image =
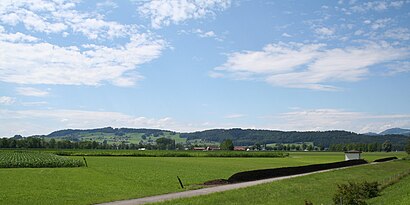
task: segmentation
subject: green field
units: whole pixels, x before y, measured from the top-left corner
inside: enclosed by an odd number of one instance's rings
[[[190,189],[199,188],[197,184],[213,179],[226,178],[236,172],[256,169],[303,165],[309,164],[331,162],[344,160],[344,153],[338,153],[292,152],[288,158],[225,158],[195,157],[119,157],[86,157],[89,167],[73,168],[6,168],[0,169],[0,179],[1,183],[0,196],[0,204],[88,204],[141,197],[181,191],[176,176],[180,177],[185,185]],[[365,153],[364,157],[369,160],[390,156],[404,157],[405,153]],[[82,157],[69,157],[76,159],[82,159]]]
[[[270,158],[275,157],[286,157],[290,155],[286,152],[276,151],[250,151],[246,152],[240,151],[222,151],[224,150],[216,151],[197,151],[187,150],[189,151],[181,150],[126,150],[100,150],[97,149],[93,150],[67,150],[47,151],[58,155],[65,156],[120,156],[143,157],[266,157]]]
[[[270,205],[281,204],[303,204],[306,199],[314,204],[333,204],[332,198],[336,192],[337,188],[336,184],[347,183],[347,181],[352,181],[357,182],[366,180],[369,181],[381,181],[394,175],[401,173],[405,170],[410,169],[410,161],[406,160],[400,160],[372,165],[368,165],[355,167],[323,173],[300,177],[269,183],[246,188],[190,198],[174,200],[155,204],[188,204],[192,205],[209,204],[242,204],[247,201],[250,204]],[[398,183],[390,187],[381,193],[381,196],[368,201],[369,204],[399,204],[406,205],[410,203],[410,187],[408,182],[410,182],[410,177],[408,176]]]

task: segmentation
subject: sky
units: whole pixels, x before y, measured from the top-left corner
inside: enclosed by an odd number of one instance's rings
[[[129,1],[57,0],[1,0],[0,5],[0,136],[47,134],[58,129],[83,129],[103,127],[157,128],[185,132],[217,128],[242,128],[303,131],[346,130],[359,133],[378,132],[395,127],[410,128],[410,0],[380,1],[322,1],[178,0],[133,0]]]

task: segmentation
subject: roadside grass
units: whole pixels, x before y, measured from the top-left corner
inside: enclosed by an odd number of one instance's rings
[[[363,181],[379,181],[396,174],[400,173],[409,168],[410,161],[398,160],[396,161],[388,162],[371,165],[367,165],[328,172],[309,175],[255,186],[236,190],[228,191],[221,193],[216,193],[204,196],[174,200],[155,204],[188,204],[192,205],[207,204],[270,204],[303,204],[306,199],[314,204],[333,204],[332,198],[336,192],[337,188],[337,184],[346,183],[350,181],[358,182]],[[405,181],[399,183],[397,188],[392,187],[387,189],[388,197],[394,198],[399,203],[408,203],[409,196],[408,192],[410,185],[406,184],[410,178],[408,176]],[[379,199],[378,204],[396,204],[389,201],[387,202]]]
[[[299,152],[301,153],[291,152],[290,157],[280,158],[222,158],[200,157],[101,157],[86,157],[89,167],[73,168],[8,168],[0,169],[0,180],[1,184],[0,195],[0,204],[90,204],[150,196],[187,190],[180,188],[176,176],[180,177],[184,185],[190,188],[198,188],[194,186],[213,179],[226,178],[237,172],[258,169],[293,166],[340,161],[344,160],[344,154],[323,152],[319,153]],[[405,153],[368,153],[365,158],[374,159],[390,156],[400,157]],[[315,184],[314,176],[312,180],[306,184],[301,184],[298,186],[310,189],[309,184]],[[283,193],[278,197],[288,197],[289,193]],[[82,159],[82,157],[68,157],[75,159]],[[396,165],[389,169],[399,169]],[[254,195],[253,191],[247,195]],[[326,180],[333,182],[330,178]],[[273,194],[270,191],[267,195]],[[285,186],[295,186],[291,184]],[[281,189],[280,185],[277,189]]]
[[[371,199],[366,202],[371,205],[382,205],[387,204],[404,205],[408,205],[410,202],[410,177],[408,174],[407,176],[401,179],[396,183],[382,190],[381,195],[377,197]]]

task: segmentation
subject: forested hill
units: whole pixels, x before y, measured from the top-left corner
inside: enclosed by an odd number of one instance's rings
[[[88,129],[84,130],[76,129],[71,129],[61,130],[53,132],[48,135],[44,136],[46,137],[57,138],[70,136],[73,137],[83,137],[83,135],[97,133],[111,134],[113,135],[122,136],[126,134],[133,133],[141,133],[147,135],[152,135],[157,136],[161,135],[165,132],[169,132],[173,133],[175,132],[165,130],[155,129],[147,129],[143,128],[139,129],[129,128],[120,128],[104,127],[106,128]]]
[[[138,140],[152,137],[152,139],[161,137],[174,138],[176,137],[184,141],[190,141],[200,139],[203,141],[220,142],[226,139],[232,139],[235,145],[253,145],[257,143],[261,144],[280,143],[312,142],[316,145],[321,145],[328,147],[332,144],[365,143],[383,143],[388,140],[395,146],[404,146],[410,138],[409,136],[399,135],[383,135],[371,136],[345,131],[307,131],[303,132],[291,131],[258,130],[250,129],[242,129],[238,128],[232,129],[216,129],[187,133],[179,133],[167,130],[153,129],[112,128],[108,127],[105,128],[82,130],[72,130],[72,129],[56,131],[41,137],[52,138],[59,138],[77,141],[86,139],[98,139],[98,141],[111,138],[115,138],[121,141],[124,139],[129,141],[134,135]]]
[[[181,133],[181,137],[189,140],[198,139],[221,142],[225,139],[232,139],[235,145],[251,145],[257,143],[263,144],[276,143],[312,142],[316,145],[322,145],[327,147],[331,144],[362,143],[376,143],[374,142],[382,143],[388,140],[394,145],[405,145],[410,137],[401,135],[386,135],[370,136],[344,131],[309,131],[301,132],[291,131],[287,132],[283,131],[261,130],[244,129],[215,129],[190,133]]]

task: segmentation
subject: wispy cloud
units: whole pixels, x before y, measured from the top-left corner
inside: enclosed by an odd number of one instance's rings
[[[21,95],[28,96],[43,97],[49,95],[49,92],[47,91],[42,90],[31,87],[18,87],[17,89],[16,87],[17,94]]]
[[[18,110],[20,111],[4,110],[0,110],[0,135],[6,135],[11,136],[18,133],[26,135],[37,134],[46,134],[58,129],[71,128],[87,128],[111,126],[116,127],[129,127],[164,128],[168,129],[173,126],[173,120],[168,117],[158,119],[133,116],[117,112],[88,111],[78,110],[63,110],[59,109],[45,110]]]
[[[242,118],[246,116],[242,114],[231,114],[229,115],[224,116],[224,118],[231,119]]]
[[[184,21],[191,19],[196,19],[203,18],[210,15],[215,15],[215,12],[218,11],[227,9],[231,4],[231,0],[164,0],[153,0],[139,5],[138,12],[143,16],[151,20],[151,24],[153,28],[160,28],[163,26],[167,26],[171,24],[178,24]]]
[[[203,38],[210,38],[214,39],[218,41],[222,41],[224,40],[224,36],[223,35],[219,35],[215,33],[215,32],[211,30],[207,31],[200,29],[194,29],[190,30],[182,30],[178,32],[181,34],[196,34],[198,37]]]
[[[351,6],[350,10],[354,12],[358,12],[377,11],[384,11],[391,8],[396,9],[401,8],[404,4],[408,3],[408,1],[404,1],[398,0],[400,1],[374,1],[364,2],[360,2],[356,4]]]
[[[321,28],[316,28],[315,31],[315,33],[321,36],[330,36],[334,34],[335,33],[334,29],[323,27],[319,27]]]
[[[12,97],[6,96],[0,96],[0,104],[5,105],[11,105],[15,103],[16,99]]]
[[[386,63],[408,58],[410,54],[408,48],[397,48],[385,43],[376,43],[368,42],[364,45],[359,47],[333,48],[326,48],[326,44],[310,44],[290,43],[268,44],[260,51],[245,51],[228,54],[228,59],[222,66],[216,67],[212,73],[212,77],[219,77],[223,76],[239,80],[263,80],[274,86],[323,90],[335,90],[339,89],[331,84],[334,82],[351,82],[358,81],[366,77],[369,73],[369,68],[375,65]]]
[[[311,130],[315,131],[334,130],[348,130],[360,133],[371,132],[380,132],[390,128],[399,127],[410,127],[410,114],[382,114],[378,115],[360,112],[355,112],[338,109],[301,109],[297,110],[280,114],[281,115],[273,120],[279,121],[270,126],[277,129],[288,130]]]

